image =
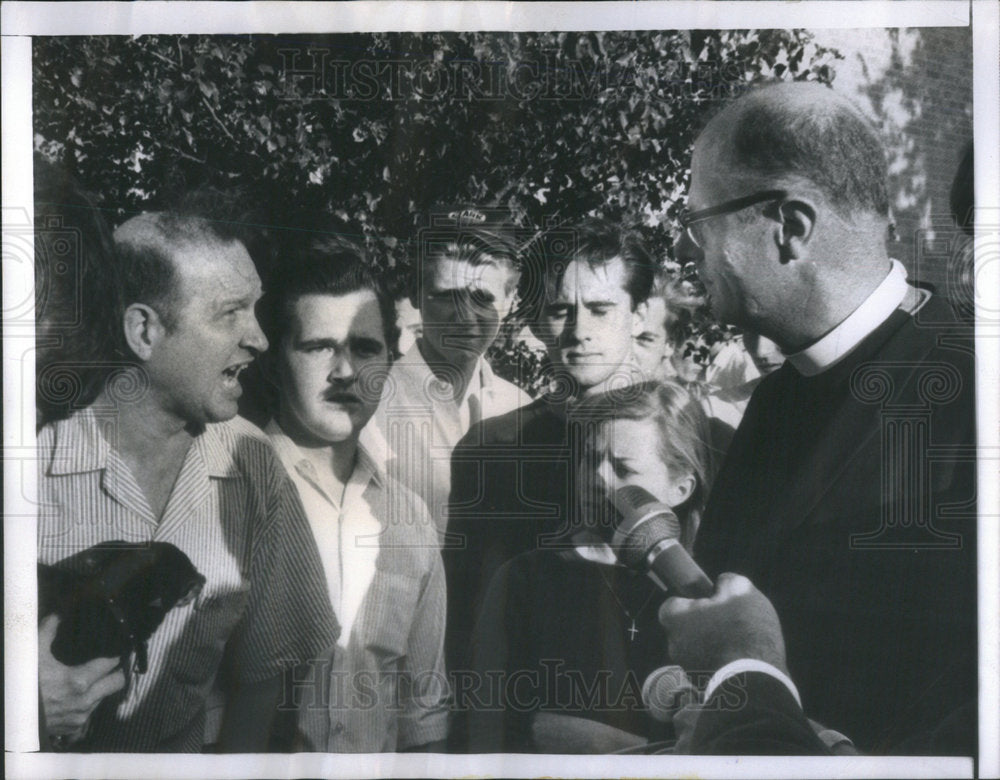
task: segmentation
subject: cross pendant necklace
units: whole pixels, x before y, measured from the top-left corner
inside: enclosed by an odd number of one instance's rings
[[[625,631],[629,636],[629,641],[634,642],[639,630],[636,625],[636,620],[642,613],[648,605],[656,591],[650,592],[642,606],[638,609],[634,615],[628,610],[606,577],[603,570],[598,563],[598,572],[604,584],[630,623],[629,627]]]

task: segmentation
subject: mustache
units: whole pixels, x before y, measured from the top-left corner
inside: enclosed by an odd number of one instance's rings
[[[326,386],[323,390],[321,396],[326,402],[350,402],[370,404],[378,402],[382,395],[385,384],[388,378],[388,367],[384,365],[377,366],[364,366],[358,372],[348,376],[339,377],[333,376],[328,377]]]
[[[333,402],[364,402],[364,395],[356,391],[356,384],[352,384],[344,386],[334,386],[329,388],[323,392],[322,397],[324,401]]]

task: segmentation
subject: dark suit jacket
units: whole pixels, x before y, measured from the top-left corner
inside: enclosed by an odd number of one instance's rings
[[[722,683],[704,704],[696,722],[689,752],[696,755],[831,755],[830,751],[817,735],[787,687],[772,676],[757,671],[734,676]]]
[[[449,523],[442,550],[448,587],[448,612],[446,646],[449,670],[468,669],[468,650],[475,619],[494,573],[503,563],[521,553],[540,548],[559,549],[569,546],[564,536],[572,525],[573,483],[570,430],[561,407],[539,399],[526,406],[474,425],[452,453],[452,489],[449,504]]]
[[[975,742],[976,648],[976,559],[974,365],[971,343],[943,301],[932,297],[914,317],[899,309],[846,359],[818,377],[802,377],[788,364],[766,379],[755,392],[715,485],[695,545],[696,557],[711,578],[726,570],[747,575],[774,604],[784,629],[789,669],[810,716],[851,738],[862,752],[973,754]]]

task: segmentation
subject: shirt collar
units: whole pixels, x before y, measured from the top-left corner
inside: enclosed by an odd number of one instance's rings
[[[200,435],[196,437],[192,446],[198,450],[204,463],[208,476],[212,478],[233,478],[241,476],[241,472],[234,457],[237,448],[231,439],[235,432],[229,423],[209,423]],[[262,438],[257,431],[256,438]]]
[[[490,393],[494,387],[495,376],[489,363],[481,354],[478,358],[462,402],[466,402],[470,394],[477,392]],[[434,376],[438,382],[448,382],[435,375],[420,351],[418,344],[414,344],[397,362],[403,370],[416,372],[421,378]]]
[[[494,375],[490,366],[483,356],[480,356],[466,389],[460,405],[463,406],[469,403],[469,397],[475,395],[480,398],[488,397],[492,397],[494,385]]]
[[[56,446],[53,451],[48,473],[55,475],[66,475],[106,470],[112,446],[101,432],[102,425],[114,426],[120,418],[109,407],[109,413],[105,416],[100,408],[89,406],[54,424]],[[240,472],[233,456],[235,447],[227,446],[226,435],[232,435],[225,423],[208,424],[204,431],[194,439],[192,446],[200,455],[205,466],[207,475],[214,478],[230,478],[239,476]]]
[[[883,280],[860,306],[838,325],[815,343],[800,351],[786,355],[788,361],[803,376],[814,376],[820,374],[839,362],[890,316],[903,301],[909,288],[906,270],[897,260],[891,260],[890,270]]]
[[[62,475],[83,473],[106,469],[110,446],[100,431],[98,418],[92,407],[88,407],[54,424],[54,438],[55,442],[48,470],[51,475]],[[108,416],[108,424],[112,424],[117,418]]]
[[[264,429],[282,463],[289,472],[296,471],[313,479],[313,464],[301,451],[291,438],[284,432],[276,419],[272,418]],[[369,449],[369,447],[359,441],[358,448],[357,461],[349,481],[361,480],[366,484],[370,480],[380,487],[384,484],[384,458],[380,461],[378,456]],[[376,442],[381,440],[377,437]]]

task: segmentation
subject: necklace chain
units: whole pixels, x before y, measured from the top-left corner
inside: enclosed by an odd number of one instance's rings
[[[605,575],[603,570],[599,565],[598,572],[604,584],[624,614],[631,622],[631,626],[625,630],[629,635],[629,641],[633,642],[639,631],[636,625],[636,620],[646,608],[657,591],[651,591],[642,605],[633,615],[619,597]]]

